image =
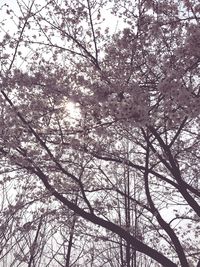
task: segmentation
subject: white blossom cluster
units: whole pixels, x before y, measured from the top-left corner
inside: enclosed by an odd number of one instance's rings
[[[106,102],[103,107],[104,111],[104,114],[109,115],[117,119],[121,119],[133,121],[137,123],[145,123],[148,119],[148,107],[145,102],[142,102],[137,96],[129,95],[124,95],[121,99],[117,94],[113,94],[109,96],[107,101]]]
[[[180,116],[180,112],[185,114],[186,115],[191,117],[195,117],[199,115],[200,113],[200,99],[193,93],[188,89],[188,90],[182,86],[181,86],[180,82],[179,82],[175,80],[169,80],[169,78],[166,78],[165,80],[160,83],[158,88],[164,97],[164,105],[166,113],[175,120],[175,118],[179,117]],[[176,110],[176,112],[173,111]]]

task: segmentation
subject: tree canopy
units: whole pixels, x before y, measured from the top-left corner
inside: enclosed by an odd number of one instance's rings
[[[0,233],[0,266],[26,266],[30,267],[63,266],[97,266],[122,266],[127,267],[146,266],[187,267],[200,267],[200,191],[199,187],[200,161],[200,85],[199,81],[200,67],[200,5],[198,0],[109,0],[40,0],[17,0],[12,3],[4,0],[0,10],[2,14],[0,24],[1,28],[0,55],[1,66],[0,79],[0,144],[1,166],[0,186],[1,196]]]

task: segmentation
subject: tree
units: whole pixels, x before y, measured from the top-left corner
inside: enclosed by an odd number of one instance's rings
[[[82,1],[33,1],[17,1],[18,6],[12,10],[7,5],[1,6],[2,16],[1,28],[5,32],[1,42],[1,145],[0,150],[1,154],[2,170],[12,171],[14,167],[21,170],[12,172],[12,180],[22,184],[29,181],[35,199],[42,198],[46,205],[51,197],[59,207],[67,207],[77,222],[73,220],[69,232],[69,237],[73,237],[74,228],[79,227],[86,219],[90,234],[100,227],[96,234],[96,242],[106,241],[108,255],[102,258],[102,266],[135,266],[172,266],[200,266],[200,251],[198,238],[200,226],[199,186],[198,182],[199,166],[199,133],[200,91],[199,87],[200,37],[199,19],[200,7],[198,1],[192,0],[151,1],[147,0],[123,1],[90,0]],[[76,257],[78,264],[89,266],[99,266],[98,255],[94,242],[90,242],[88,251],[83,258]],[[42,221],[46,214],[46,210],[38,218],[33,244],[42,228]],[[121,257],[117,263],[111,256],[117,252]],[[66,266],[77,264],[68,258]],[[114,29],[107,24],[110,18],[114,23]],[[30,253],[29,262],[31,267],[34,256]],[[69,238],[68,249],[73,245]],[[7,26],[13,24],[12,32]],[[0,183],[4,187],[5,179]],[[29,200],[28,193],[24,199]]]

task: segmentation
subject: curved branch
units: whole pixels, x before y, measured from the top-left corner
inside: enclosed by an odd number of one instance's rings
[[[187,183],[183,181],[182,177],[181,176],[180,170],[172,154],[169,146],[165,144],[163,140],[156,130],[153,126],[148,126],[148,128],[153,135],[154,135],[156,139],[159,143],[161,147],[165,152],[168,158],[169,162],[169,163],[168,163],[163,159],[162,158],[162,162],[168,169],[172,174],[174,178],[177,182],[179,186],[179,191],[183,197],[187,202],[193,209],[197,214],[200,218],[200,207],[199,205],[192,196],[188,193],[187,188]],[[167,167],[169,164],[170,162],[171,167]],[[149,142],[149,139],[148,141],[146,137],[147,142]],[[150,144],[151,146],[152,149],[152,144]]]
[[[99,67],[98,60],[98,52],[96,38],[94,29],[94,25],[93,24],[91,11],[90,0],[87,0],[89,15],[90,22],[93,38],[95,49],[96,63]]]
[[[160,214],[158,210],[155,206],[153,200],[152,200],[150,191],[149,186],[149,176],[148,178],[149,170],[149,166],[148,168],[149,162],[149,144],[147,144],[145,164],[145,171],[144,176],[145,184],[145,188],[147,199],[152,211],[163,230],[167,231],[166,232],[169,236],[174,245],[175,249],[177,253],[182,266],[187,267],[189,267],[184,251],[177,236],[173,230],[168,223],[165,222],[165,221]]]
[[[105,220],[97,216],[93,213],[89,213],[79,207],[74,203],[70,201],[58,192],[52,187],[48,181],[48,177],[42,172],[40,168],[36,166],[35,168],[27,167],[27,171],[28,170],[37,175],[44,185],[47,190],[51,192],[54,197],[60,201],[71,210],[83,218],[110,231],[116,234],[128,242],[138,251],[145,254],[161,264],[166,267],[176,267],[178,266],[162,254],[137,239],[124,229],[117,225],[111,222]]]
[[[16,115],[26,127],[30,130],[31,134],[33,134],[41,146],[47,153],[49,155],[51,159],[62,173],[66,175],[70,178],[77,183],[81,191],[83,198],[89,209],[91,213],[93,213],[93,209],[91,206],[89,201],[86,196],[82,182],[75,176],[69,172],[62,166],[60,162],[58,162],[54,156],[51,151],[46,144],[32,127],[26,120],[18,110],[17,112],[17,110],[13,103],[2,89],[1,92],[4,97],[9,104],[15,111]],[[24,154],[22,151],[22,155],[24,156]]]

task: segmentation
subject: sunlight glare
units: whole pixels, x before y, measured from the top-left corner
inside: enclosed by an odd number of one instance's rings
[[[77,119],[80,115],[80,110],[77,104],[73,102],[69,101],[68,101],[66,105],[66,110],[68,114],[71,119]]]

